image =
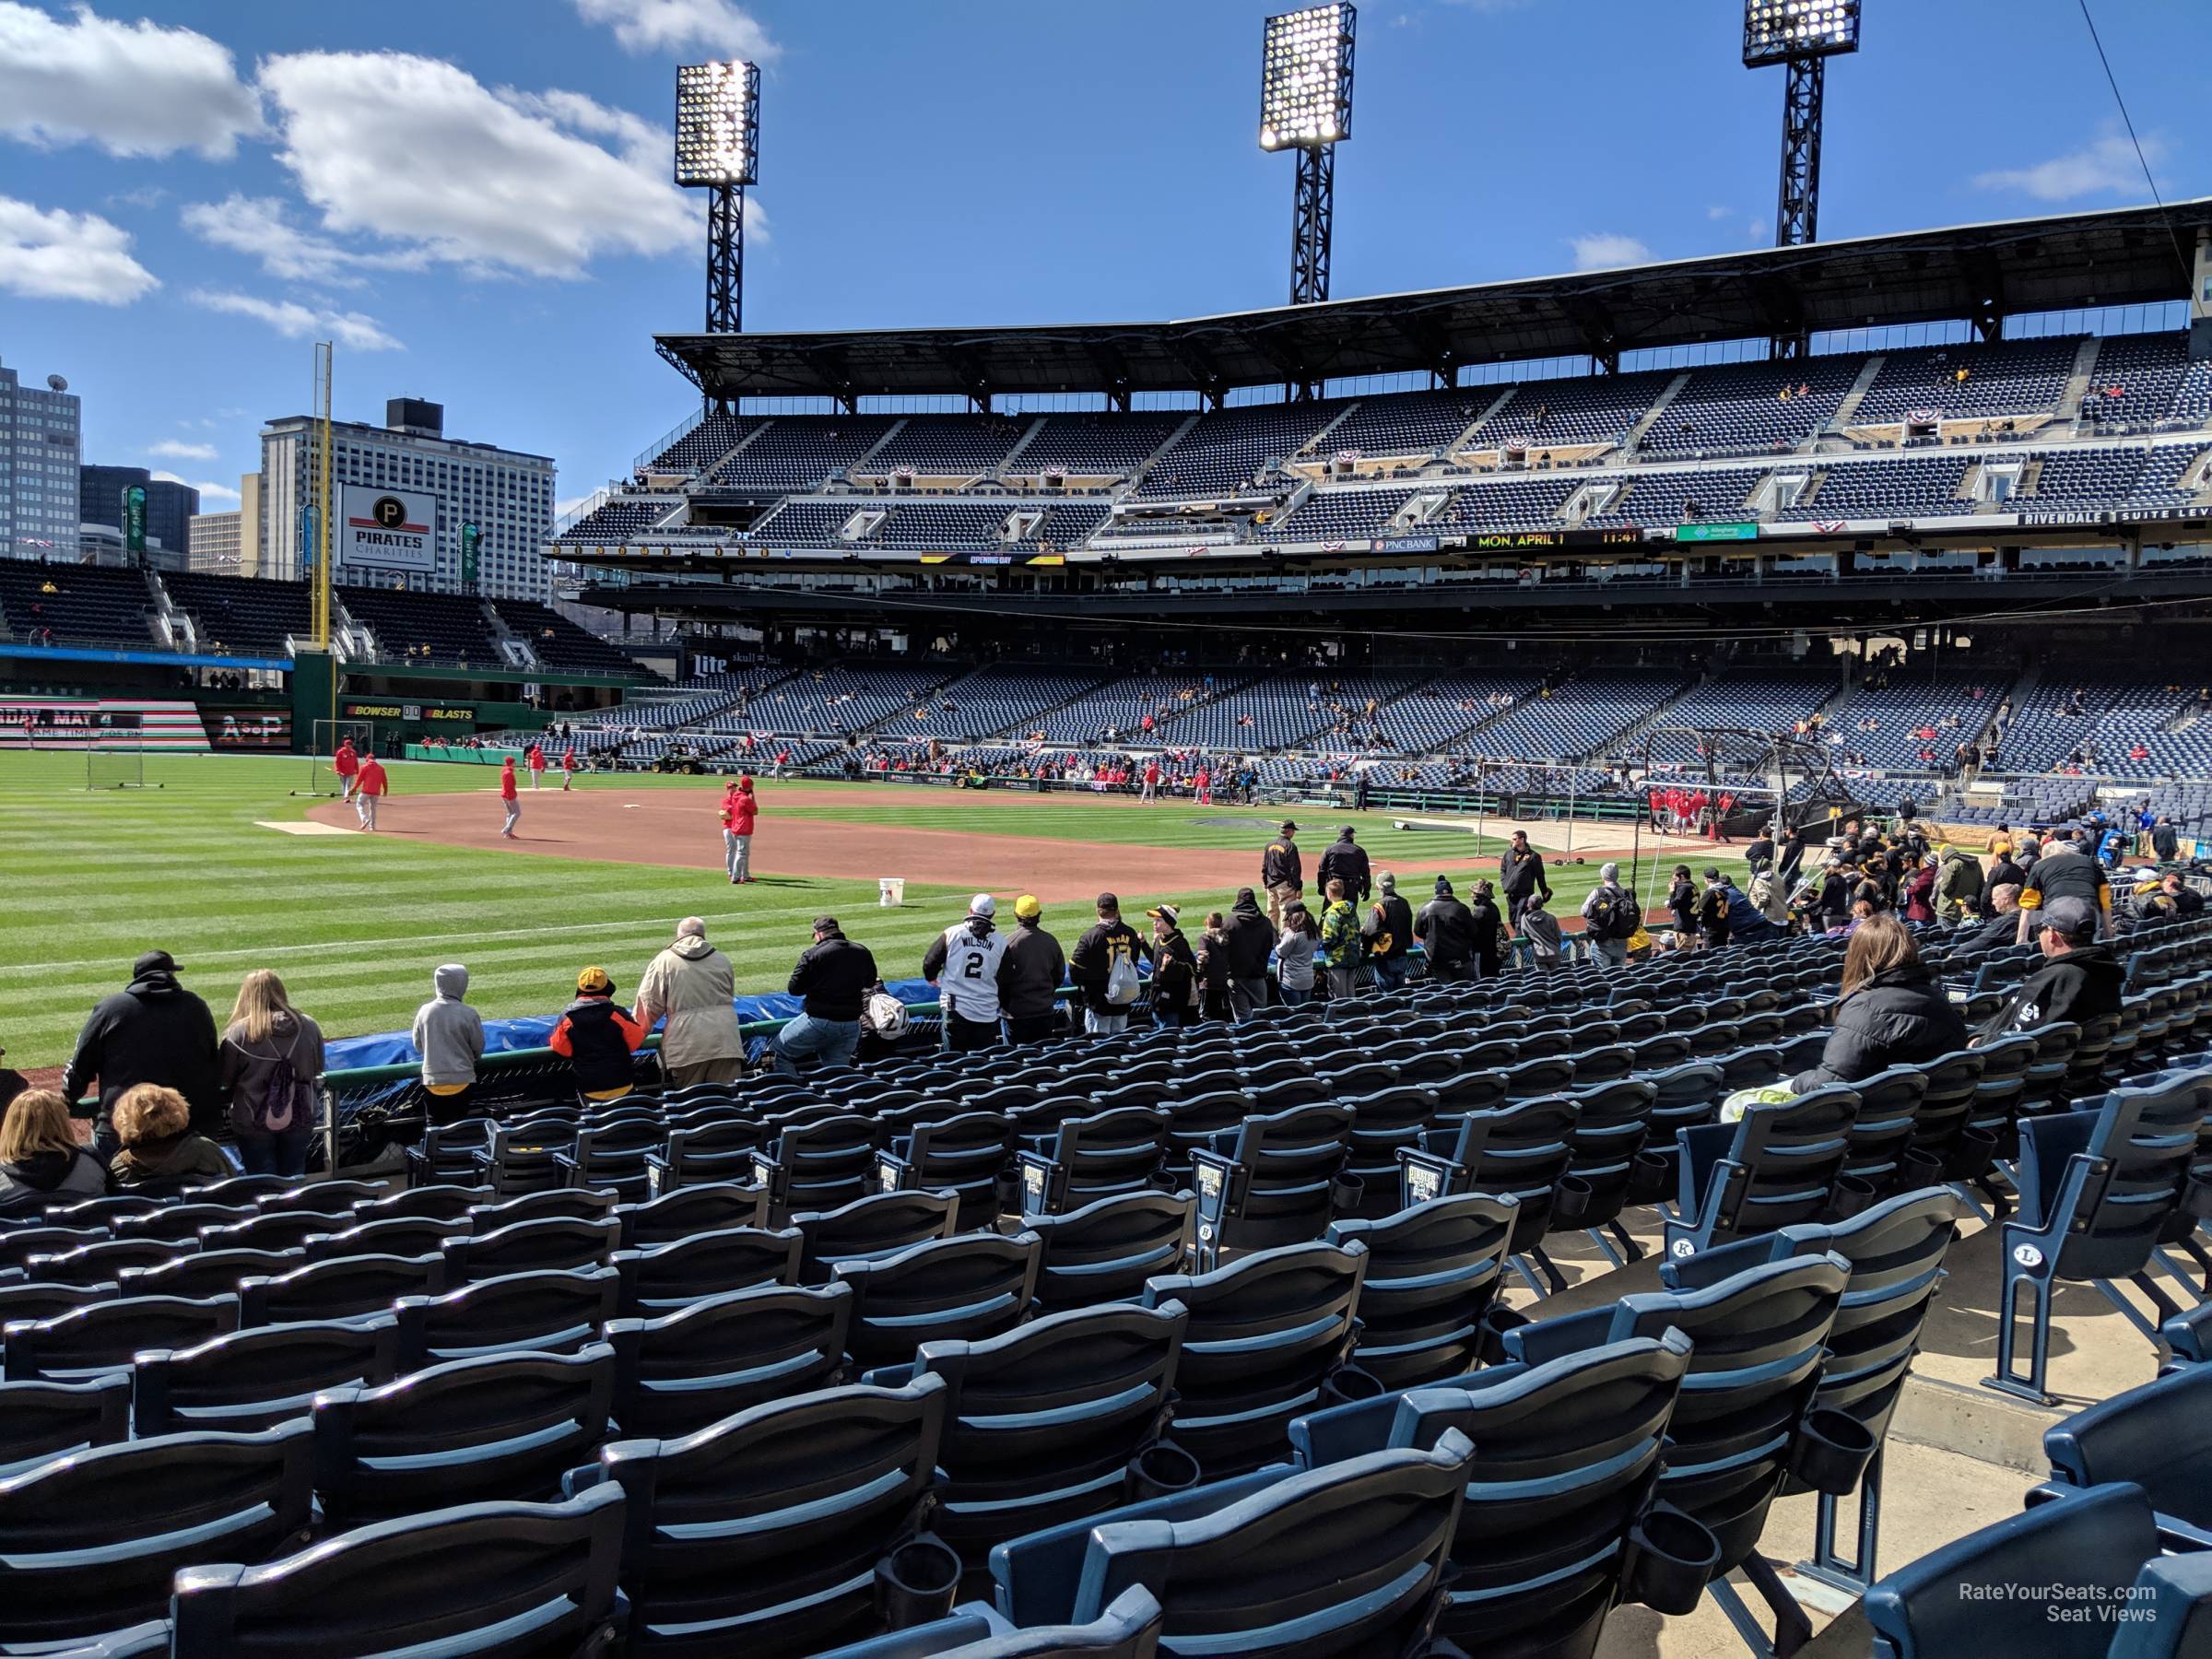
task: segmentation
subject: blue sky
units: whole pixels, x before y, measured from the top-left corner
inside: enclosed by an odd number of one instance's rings
[[[666,182],[674,65],[716,54],[764,62],[761,168],[745,310],[753,329],[1140,319],[1277,304],[1286,291],[1291,159],[1255,147],[1260,0],[381,0],[0,2],[0,359],[35,379],[60,371],[85,398],[86,461],[150,465],[224,487],[257,465],[259,422],[307,406],[312,340],[336,337],[338,414],[374,420],[395,394],[443,401],[450,432],[556,456],[565,499],[585,496],[687,412],[686,386],[651,351],[650,334],[700,324],[701,207]],[[1334,292],[1339,297],[1724,251],[1771,242],[1782,73],[1740,67],[1737,0],[1370,0],[1361,9],[1353,140],[1339,151]],[[1830,238],[2148,200],[2074,0],[1865,0],[1865,50],[1830,72],[1821,231]],[[2207,0],[2091,0],[2115,68],[2168,199],[2212,194],[2212,103],[2202,91],[2212,19]]]

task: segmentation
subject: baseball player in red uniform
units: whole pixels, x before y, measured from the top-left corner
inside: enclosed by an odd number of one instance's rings
[[[333,770],[341,781],[341,800],[348,802],[352,800],[359,770],[359,760],[351,740],[347,737],[338,746],[333,762]]]
[[[532,776],[532,787],[535,792],[541,787],[547,762],[542,747],[534,742],[529,747],[526,754],[526,763]]]
[[[515,827],[519,821],[520,814],[516,769],[513,757],[510,754],[502,761],[500,787],[504,807],[504,822],[500,836],[507,839],[516,839]]]
[[[758,801],[751,776],[743,775],[726,786],[720,806],[725,850],[725,866],[732,885],[747,884],[756,880],[749,875],[749,845],[757,819]]]
[[[353,799],[360,827],[367,831],[375,831],[378,800],[389,791],[386,774],[380,761],[372,754],[359,764]]]
[[[572,744],[564,749],[561,759],[561,769],[563,773],[562,793],[571,792],[574,773],[576,770],[576,758]]]

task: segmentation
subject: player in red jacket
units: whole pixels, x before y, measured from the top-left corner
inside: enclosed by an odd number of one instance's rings
[[[342,741],[335,751],[332,768],[341,782],[341,801],[350,801],[353,796],[360,764],[357,751],[348,737]]]
[[[743,775],[726,786],[720,806],[720,818],[724,831],[726,869],[731,884],[748,884],[756,879],[749,875],[749,848],[757,819],[758,801],[751,776]]]
[[[576,768],[576,756],[572,744],[564,749],[561,759],[561,768],[563,774],[562,792],[567,793],[571,791]]]
[[[500,788],[504,808],[504,822],[500,836],[507,839],[517,839],[515,828],[519,821],[520,814],[516,770],[513,758],[511,753],[502,761]]]
[[[526,762],[532,776],[532,787],[534,791],[540,789],[547,763],[542,746],[534,742],[527,750]]]
[[[368,831],[375,831],[378,800],[389,791],[386,774],[380,761],[372,754],[359,764],[355,781],[353,802],[361,829]]]

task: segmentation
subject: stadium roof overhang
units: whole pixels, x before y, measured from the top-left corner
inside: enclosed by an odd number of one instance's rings
[[[1992,332],[2005,315],[2171,301],[2188,296],[2195,241],[2212,227],[2212,197],[2178,204],[1996,223],[1731,254],[1652,265],[1147,324],[656,336],[661,353],[714,398],[818,395],[849,403],[863,396],[938,394],[982,399],[1009,394],[1197,392],[1214,396],[1244,386],[1413,372],[1447,376],[1462,365],[1589,355],[1612,367],[1624,351],[1960,319]]]

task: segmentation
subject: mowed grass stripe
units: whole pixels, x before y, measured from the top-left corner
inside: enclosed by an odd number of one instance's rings
[[[0,987],[12,994],[0,1032],[14,1065],[38,1066],[65,1059],[87,1009],[126,980],[130,959],[153,945],[171,950],[220,1017],[251,967],[272,966],[334,1037],[404,1028],[441,961],[467,962],[475,998],[489,1017],[550,1013],[567,999],[578,967],[598,962],[629,988],[684,913],[707,915],[715,940],[735,956],[741,990],[782,990],[814,915],[837,912],[894,978],[915,974],[931,936],[959,918],[971,887],[909,886],[905,911],[880,911],[873,880],[778,878],[734,891],[709,871],[538,857],[394,841],[293,838],[255,826],[305,816],[306,762],[285,757],[147,757],[147,791],[86,792],[81,755],[0,753],[0,836],[13,854]],[[1265,808],[1135,808],[1014,794],[893,794],[908,786],[863,784],[838,790],[852,797],[807,815],[977,835],[975,887],[993,887],[987,836],[1006,834],[1157,846],[1248,847],[1256,868],[1264,833],[1194,822],[1210,816],[1270,820]],[[1379,865],[1397,865],[1408,900],[1424,902],[1434,872],[1494,869],[1494,854],[1470,836],[1400,835],[1369,818],[1360,831]],[[394,764],[394,785],[402,794],[488,791],[496,772],[458,766]],[[692,790],[712,835],[711,783],[648,775],[582,780],[582,788]],[[1185,906],[1187,927],[1232,897],[1219,889],[1124,896],[1132,913],[1165,896]],[[1050,912],[1046,921],[1068,946],[1090,920],[1082,905]],[[1564,907],[1578,901],[1594,874],[1563,869],[1555,876]],[[775,834],[772,780],[763,834]]]

